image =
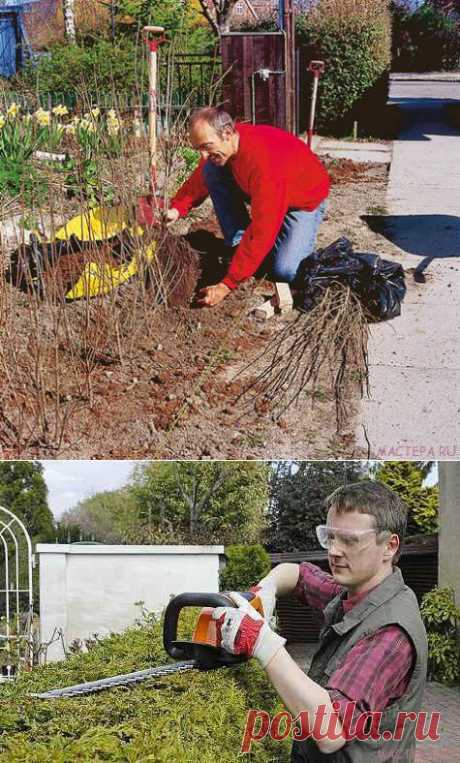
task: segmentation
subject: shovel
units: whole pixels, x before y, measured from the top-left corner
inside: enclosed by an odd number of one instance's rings
[[[156,196],[157,174],[156,158],[157,148],[157,128],[156,124],[157,108],[157,54],[160,44],[165,41],[164,28],[159,26],[144,26],[143,35],[149,50],[149,146],[150,168],[150,182],[151,194],[146,197],[141,197],[138,202],[136,213],[137,222],[142,225],[152,225],[157,224],[162,206],[161,200]]]
[[[159,26],[146,26],[142,31],[149,50],[149,156],[150,160],[149,169],[151,194],[138,200],[136,210],[136,222],[132,224],[131,215],[127,209],[122,207],[107,209],[101,207],[72,219],[56,233],[56,238],[62,240],[74,235],[81,241],[103,241],[126,230],[132,235],[138,237],[142,236],[145,227],[160,224],[160,210],[162,205],[156,195],[156,121],[157,99],[157,53],[159,45],[164,41],[164,28]],[[80,277],[71,290],[67,292],[66,299],[70,300],[106,294],[124,283],[138,273],[142,261],[149,263],[154,258],[155,242],[145,248],[139,247],[140,251],[135,253],[131,261],[118,267],[113,267],[108,264],[91,261],[86,264]]]
[[[307,137],[307,145],[311,148],[314,130],[314,126],[318,89],[320,76],[325,72],[325,65],[324,61],[314,60],[309,63],[308,69],[313,75],[313,87],[308,130]]]

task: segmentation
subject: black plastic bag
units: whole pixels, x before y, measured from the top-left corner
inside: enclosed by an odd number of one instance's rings
[[[401,264],[381,259],[377,254],[354,252],[350,241],[343,236],[327,247],[319,250],[302,261],[295,285],[300,287],[303,293],[302,308],[307,311],[312,309],[320,300],[325,289],[334,283],[340,283],[351,288],[360,300],[369,317],[376,321],[387,320],[399,316],[401,312],[401,306],[406,290],[403,268]]]

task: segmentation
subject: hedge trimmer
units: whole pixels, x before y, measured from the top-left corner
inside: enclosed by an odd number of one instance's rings
[[[34,697],[42,699],[56,699],[80,696],[118,687],[129,687],[152,678],[156,678],[194,670],[204,671],[235,666],[247,661],[246,655],[233,655],[218,644],[216,623],[212,618],[212,610],[217,607],[236,607],[233,601],[226,593],[183,593],[172,599],[166,608],[164,621],[163,640],[165,651],[178,662],[133,672],[33,694]],[[190,641],[177,640],[177,631],[180,612],[184,607],[204,606],[199,616]],[[259,613],[263,614],[262,602],[258,595],[251,592],[241,593]]]

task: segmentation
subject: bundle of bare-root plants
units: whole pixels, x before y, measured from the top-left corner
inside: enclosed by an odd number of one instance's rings
[[[246,389],[239,398],[243,405],[259,405],[261,410],[270,410],[273,418],[278,421],[289,408],[309,401],[313,407],[320,391],[326,386],[326,392],[333,396],[335,403],[337,433],[341,432],[349,417],[349,400],[357,386],[361,395],[368,390],[368,363],[367,352],[369,316],[351,289],[337,282],[326,288],[314,307],[308,311],[301,310],[296,318],[275,336],[269,347],[244,369],[243,375],[255,368],[259,369]]]

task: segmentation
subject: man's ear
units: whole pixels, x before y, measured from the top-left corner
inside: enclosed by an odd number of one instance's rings
[[[384,553],[384,560],[391,560],[396,554],[400,547],[400,540],[397,534],[394,533],[385,541],[386,545]]]

